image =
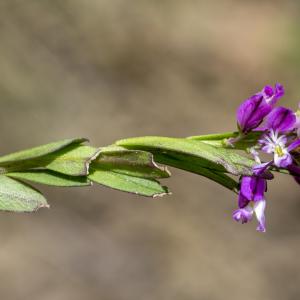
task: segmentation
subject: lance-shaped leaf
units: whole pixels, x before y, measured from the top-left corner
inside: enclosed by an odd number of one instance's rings
[[[93,181],[111,188],[139,195],[150,197],[162,196],[169,193],[167,187],[161,186],[159,182],[153,179],[147,179],[138,177],[130,176],[114,172],[109,169],[105,169],[105,166],[101,169],[99,168],[95,169],[91,167],[89,178]]]
[[[187,159],[197,157],[198,159],[198,165],[204,168],[220,172],[228,172],[234,175],[252,175],[252,168],[255,163],[251,160],[242,156],[230,149],[218,148],[203,142],[179,138],[155,137],[140,137],[138,138],[132,138],[118,141],[116,144],[129,149],[135,148],[151,152],[155,154],[166,154],[177,155],[179,154]]]
[[[187,139],[195,140],[212,145],[212,146],[232,149],[239,150],[245,150],[257,144],[258,140],[262,136],[263,132],[259,131],[253,131],[255,132],[250,132],[247,134],[240,135],[240,133],[238,132],[231,132],[218,134],[214,134],[195,136],[188,137]]]
[[[139,150],[128,150],[128,149],[116,146],[111,146],[102,148],[96,160],[92,162],[93,167],[99,167],[105,166],[106,169],[110,169],[121,174],[138,177],[145,178],[159,179],[160,178],[166,178],[170,177],[170,173],[166,167],[157,165],[153,159],[153,155],[151,153]]]
[[[238,186],[238,182],[233,179],[224,173],[210,169],[201,167],[201,159],[192,156],[188,157],[185,155],[179,155],[162,153],[154,154],[155,160],[160,163],[164,164],[180,169],[200,175],[208,178],[220,184],[226,188],[232,191],[237,192]]]
[[[159,166],[154,162],[152,154],[147,152],[134,150],[129,150],[119,147],[108,147],[102,149],[97,159],[91,163],[89,179],[103,185],[119,190],[123,191],[151,197],[160,196],[164,195],[168,193],[168,189],[160,185],[156,178],[165,178],[171,176],[167,169]]]
[[[44,165],[47,169],[68,175],[73,176],[84,176],[88,175],[89,171],[89,165],[98,155],[100,150],[89,146],[84,146],[82,145],[76,146],[71,145],[71,146],[65,148],[55,153],[50,154],[44,158],[45,162]]]
[[[85,176],[88,174],[89,166],[90,162],[99,154],[99,150],[95,148],[75,143],[65,147],[60,150],[36,158],[30,159],[24,161],[14,162],[12,164],[6,165],[2,168],[2,173],[8,173],[24,171],[32,170],[37,169],[46,169],[61,173],[66,175],[75,176]]]
[[[29,171],[17,172],[7,173],[6,175],[13,178],[30,181],[42,184],[54,186],[65,187],[70,187],[91,186],[91,181],[85,176],[70,176],[62,174],[49,170],[33,170]]]
[[[49,207],[46,200],[42,194],[28,185],[15,180],[5,176],[6,175],[0,175],[0,210],[6,211],[17,212],[32,212],[42,207]]]
[[[80,144],[88,140],[84,138],[76,138],[74,139],[67,139],[60,141],[40,146],[26,150],[21,151],[10,154],[0,157],[0,166],[8,166],[12,164],[17,162],[30,160],[38,158],[40,158],[47,155],[60,150],[68,146],[76,144]]]

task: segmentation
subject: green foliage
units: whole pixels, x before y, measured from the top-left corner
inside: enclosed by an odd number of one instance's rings
[[[47,201],[41,193],[28,185],[22,183],[1,174],[0,179],[0,210],[6,211],[21,212],[32,212],[42,207],[48,207]]]
[[[100,150],[92,147],[79,145],[71,145],[57,152],[47,155],[44,159],[42,163],[46,169],[58,172],[64,174],[72,176],[87,176],[89,169],[89,165],[93,159],[95,159],[98,155]]]
[[[152,197],[164,195],[168,193],[168,189],[160,185],[157,179],[170,177],[170,174],[166,168],[160,167],[154,162],[152,154],[147,152],[134,150],[129,150],[119,147],[108,147],[102,149],[98,158],[92,162],[90,169],[90,174],[88,178],[96,182],[112,188],[145,196],[150,196]]]
[[[41,158],[45,156],[65,148],[72,145],[78,145],[88,140],[84,138],[77,138],[75,139],[68,139],[40,146],[30,149],[18,152],[0,157],[0,166],[9,166],[13,163],[14,164],[18,162],[23,162],[28,161],[34,159]]]
[[[247,149],[259,136],[249,136],[240,138],[237,133],[227,133],[223,134],[211,135],[184,138],[150,137],[133,138],[121,140],[108,147],[96,148],[84,144],[87,140],[83,138],[69,139],[18,152],[0,157],[0,210],[20,212],[32,212],[41,207],[48,207],[46,200],[40,192],[22,181],[26,181],[53,186],[68,187],[76,187],[89,186],[94,182],[118,190],[132,193],[143,196],[154,197],[169,194],[168,188],[162,185],[159,181],[167,178],[171,175],[165,165],[191,172],[208,178],[234,192],[238,190],[238,182],[231,176],[251,175],[254,162],[238,153],[236,149]],[[227,141],[232,138],[239,138],[238,147],[233,149]]]
[[[228,172],[234,175],[251,175],[254,162],[251,160],[242,156],[231,150],[223,148],[218,148],[203,142],[189,139],[160,137],[140,137],[138,138],[125,139],[117,142],[116,144],[130,149],[141,149],[155,154],[175,156],[180,155],[182,159],[193,159],[197,162],[198,166],[207,169],[220,172]]]
[[[29,181],[42,184],[53,186],[66,187],[87,186],[91,186],[91,181],[85,176],[71,176],[62,174],[49,170],[31,170],[27,171],[24,171],[7,173],[6,175],[17,179]]]
[[[235,192],[237,191],[238,183],[233,179],[224,173],[222,172],[207,168],[204,168],[201,164],[201,159],[191,156],[176,154],[158,153],[154,155],[156,161],[170,166],[200,175],[208,178]]]
[[[234,148],[236,150],[246,150],[251,147],[256,145],[257,141],[261,136],[263,132],[257,131],[253,131],[255,132],[251,132],[246,135],[241,136],[239,132],[231,132],[219,134],[214,134],[197,136],[193,136],[186,138],[188,139],[200,141],[211,145],[215,147],[221,147],[231,149],[233,149],[233,147],[230,143],[230,139],[235,139]]]

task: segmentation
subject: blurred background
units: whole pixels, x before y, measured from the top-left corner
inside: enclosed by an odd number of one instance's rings
[[[105,146],[121,138],[145,135],[158,135],[178,137],[235,130],[235,111],[240,102],[267,84],[282,83],[286,89],[286,95],[282,103],[295,109],[300,98],[300,1],[252,1],[108,0],[43,0],[5,0],[0,2],[0,98],[1,154],[7,153],[66,138],[78,136],[88,137],[94,146]],[[141,198],[96,185],[91,188],[67,189],[38,186],[46,195],[51,205],[51,210],[44,209],[35,214],[0,214],[0,291],[2,299],[58,299],[149,300],[158,299],[187,300],[249,299],[295,300],[300,298],[300,213],[299,188],[291,178],[280,176],[269,185],[267,216],[267,235],[255,232],[256,222],[242,226],[231,220],[231,214],[236,206],[236,195],[204,178],[172,169],[173,177],[163,182],[171,188],[174,195],[155,199]]]

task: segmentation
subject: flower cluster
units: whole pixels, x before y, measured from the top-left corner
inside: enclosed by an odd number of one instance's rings
[[[297,111],[295,112],[288,108],[276,105],[278,101],[284,94],[284,89],[282,85],[276,84],[274,88],[270,86],[266,86],[263,90],[243,102],[239,107],[237,111],[237,116],[238,128],[240,133],[239,138],[245,138],[251,132],[255,131],[262,133],[256,145],[251,148],[250,152],[254,157],[256,164],[253,169],[253,176],[243,176],[240,181],[240,188],[238,200],[238,208],[233,214],[233,218],[237,221],[243,223],[249,222],[255,214],[258,221],[257,231],[266,232],[264,212],[266,205],[265,193],[267,189],[267,180],[274,178],[269,170],[285,170],[293,176],[298,184],[300,184],[300,172],[299,159],[300,153],[299,149],[300,145],[300,103]],[[260,152],[273,155],[270,161],[262,162],[259,156]]]

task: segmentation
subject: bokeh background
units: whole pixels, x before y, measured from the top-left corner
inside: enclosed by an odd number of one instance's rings
[[[282,103],[295,109],[300,98],[300,1],[150,0],[47,0],[2,0],[0,4],[0,98],[1,154],[75,136],[89,137],[94,146],[105,146],[121,138],[145,135],[158,135],[180,137],[226,131],[235,129],[235,109],[241,101],[267,84],[281,83],[285,85],[287,93]],[[172,169],[173,177],[164,182],[174,191],[172,196],[156,199],[141,198],[96,185],[91,188],[69,189],[40,187],[49,200],[51,207],[29,215],[1,213],[0,218],[0,299],[62,300],[69,299],[137,300],[170,299],[174,300],[263,299],[298,300],[300,296],[300,212],[299,189],[291,178],[280,176],[269,185],[267,216],[268,234],[260,234],[255,231],[255,222],[242,226],[232,221],[231,214],[236,205],[235,195],[204,178]]]

